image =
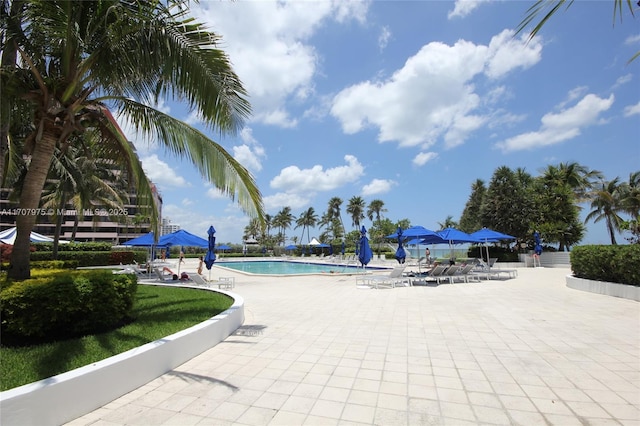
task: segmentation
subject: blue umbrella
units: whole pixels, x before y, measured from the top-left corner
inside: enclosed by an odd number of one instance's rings
[[[297,249],[297,245],[289,245],[285,247],[285,250],[295,250]]]
[[[470,235],[481,240],[485,243],[487,259],[487,262],[489,262],[489,251],[488,242],[496,242],[506,240],[514,240],[517,238],[485,227],[480,230],[474,232]]]
[[[330,245],[329,248],[329,254],[330,256],[333,255],[334,251],[333,249],[333,245]]]
[[[543,250],[541,243],[541,239],[540,235],[538,231],[535,231],[534,234],[535,245],[534,249],[534,253],[536,257],[540,256]],[[534,261],[534,268],[535,266],[535,259]]]
[[[215,250],[215,230],[213,226],[210,226],[207,232],[208,234],[208,249],[206,254],[204,258],[204,262],[206,267],[209,271],[209,278],[210,280],[211,269],[216,259]]]
[[[395,256],[399,264],[404,264],[405,262],[406,257],[406,253],[403,247],[403,233],[401,227],[398,227],[397,234],[398,247]]]
[[[343,241],[341,245],[341,253],[343,257],[345,253],[345,242]]]
[[[358,246],[359,246],[358,255],[359,260],[363,267],[364,268],[371,260],[373,256],[372,250],[371,250],[368,239],[366,235],[366,228],[362,225],[361,231],[361,235]]]
[[[470,243],[479,243],[483,241],[479,239],[461,231],[451,227],[437,232],[438,235],[449,244],[451,252],[451,259],[453,260],[454,257],[453,252],[453,245],[457,244]]]

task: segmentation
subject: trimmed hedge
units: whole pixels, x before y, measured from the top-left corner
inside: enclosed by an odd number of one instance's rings
[[[48,271],[33,272],[33,278],[27,280],[14,282],[8,281],[3,283],[0,292],[0,312],[3,343],[32,339],[55,340],[102,332],[121,325],[130,319],[137,288],[137,278],[135,274],[114,274],[110,271],[99,270],[81,271]]]
[[[570,253],[571,265],[574,275],[579,278],[640,286],[640,245],[634,244],[632,245],[589,245],[574,247]]]

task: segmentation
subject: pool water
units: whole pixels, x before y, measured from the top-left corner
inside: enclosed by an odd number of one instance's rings
[[[247,273],[269,275],[284,275],[307,274],[330,273],[356,273],[363,270],[354,265],[324,264],[297,262],[281,261],[244,261],[240,262],[230,262],[216,263],[217,266],[223,267]],[[375,269],[373,268],[367,267],[367,269]]]

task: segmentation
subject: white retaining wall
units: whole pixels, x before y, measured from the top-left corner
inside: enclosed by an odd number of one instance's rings
[[[87,366],[82,367],[56,376],[0,393],[0,424],[9,426],[18,425],[46,425],[63,424],[90,412],[168,372],[219,343],[240,327],[244,321],[244,301],[238,294],[221,291],[233,298],[234,302],[230,308],[216,316],[192,327],[169,336]]]
[[[568,275],[566,278],[566,286],[574,289],[611,296],[624,298],[637,301],[640,301],[640,287],[626,284],[622,284],[607,282],[578,278],[572,275]]]

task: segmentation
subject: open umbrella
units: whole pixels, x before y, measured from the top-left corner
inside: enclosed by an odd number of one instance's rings
[[[405,263],[406,256],[406,253],[403,247],[403,233],[401,227],[398,227],[397,234],[398,247],[395,254],[395,257],[400,265]]]
[[[370,262],[373,256],[372,250],[371,250],[368,239],[366,235],[366,229],[363,224],[361,231],[361,236],[358,245],[358,257],[361,264],[363,268]]]
[[[209,271],[209,281],[211,278],[211,269],[216,259],[215,250],[215,230],[213,226],[210,226],[207,232],[208,234],[208,249],[206,254],[204,258],[204,262],[206,267]]]
[[[421,244],[428,244],[447,243],[437,233],[422,226],[413,226],[403,230],[400,229],[395,233],[387,236],[387,238],[399,238],[399,232],[401,232],[401,236],[405,244],[407,240],[420,239]],[[420,257],[419,254],[419,248],[418,251],[418,257]]]
[[[514,240],[517,238],[485,227],[480,230],[474,232],[469,235],[479,239],[484,242],[486,250],[487,262],[489,264],[489,251],[488,242],[496,242],[506,240]]]
[[[451,227],[437,232],[438,235],[449,244],[450,249],[451,253],[451,261],[454,258],[453,247],[456,244],[473,243],[478,243],[483,241],[466,233],[457,229]]]

